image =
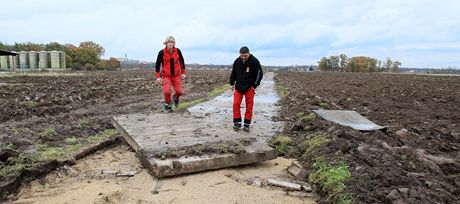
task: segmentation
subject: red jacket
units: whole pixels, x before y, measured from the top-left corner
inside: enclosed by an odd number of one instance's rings
[[[180,50],[179,49],[174,47],[171,54],[166,47],[160,51],[159,52],[157,57],[155,69],[156,73],[155,74],[156,78],[160,78],[161,76],[166,77],[174,78],[175,77],[180,77],[181,75],[186,73],[185,68],[185,64],[184,59]],[[160,73],[160,67],[162,64],[162,69]]]

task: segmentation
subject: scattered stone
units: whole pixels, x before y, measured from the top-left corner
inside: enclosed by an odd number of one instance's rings
[[[398,190],[397,189],[393,189],[386,197],[388,199],[392,201],[393,201],[397,200],[401,198],[401,196]]]
[[[76,171],[72,168],[66,165],[65,165],[61,168],[65,169],[67,174],[70,175],[76,175],[77,173],[77,171]]]
[[[262,180],[259,178],[255,178],[253,184],[252,185],[257,187],[261,187],[262,185]]]
[[[409,135],[409,131],[407,129],[403,128],[404,129],[401,129],[395,132],[395,134],[399,136],[401,138],[407,138]]]
[[[114,175],[116,175],[118,171],[117,170],[105,169],[101,171],[101,174]]]
[[[306,191],[307,192],[312,192],[312,189],[310,185],[309,184],[305,184],[303,185],[302,186],[302,190]]]
[[[432,184],[432,182],[430,181],[425,181],[425,185],[428,187],[430,187]]]
[[[291,174],[297,178],[302,179],[306,177],[307,173],[304,169],[298,162],[294,161],[294,163],[293,161],[289,167],[288,167],[287,171]]]
[[[408,197],[409,189],[407,188],[400,188],[398,189],[401,195],[402,196],[406,198]]]
[[[130,177],[134,176],[137,172],[138,171],[121,171],[117,172],[115,176],[118,177]]]
[[[296,190],[300,191],[301,189],[301,185],[299,184],[286,181],[284,181],[268,178],[270,179],[267,179],[268,184],[271,185],[280,187],[285,188],[291,190]]]

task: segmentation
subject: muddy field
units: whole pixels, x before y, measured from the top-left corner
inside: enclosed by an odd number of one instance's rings
[[[281,109],[276,119],[286,123],[283,133],[293,140],[286,155],[301,160],[308,172],[313,173],[318,158],[324,158],[332,164],[343,160],[352,176],[346,182],[346,189],[355,203],[460,203],[460,113],[460,77],[404,75],[332,73],[280,73],[275,76],[282,98],[278,103]],[[161,111],[163,99],[160,86],[155,83],[151,71],[128,71],[130,72],[68,73],[64,75],[0,77],[0,191],[1,198],[15,199],[19,195],[6,192],[16,189],[17,185],[10,185],[15,181],[32,186],[32,190],[24,188],[21,200],[30,195],[41,197],[41,188],[33,188],[56,178],[59,173],[66,172],[62,163],[49,162],[64,159],[73,152],[104,140],[117,134],[110,122],[110,117],[115,114]],[[328,122],[312,115],[312,110],[321,108],[355,110],[379,125],[388,126],[384,131],[362,132]],[[227,83],[230,72],[218,71],[189,71],[184,87],[185,94],[183,99],[185,103],[204,98],[214,89]],[[116,146],[104,153],[99,152],[77,163],[76,166],[97,161],[102,153],[123,157],[115,152],[125,152],[126,147]],[[306,152],[303,144],[310,139],[319,135],[325,138],[324,143]],[[321,191],[321,187],[316,186],[316,191],[323,195],[323,201],[327,200],[327,194]],[[60,169],[43,179],[41,176],[56,168]],[[131,151],[128,162],[138,162]],[[142,177],[148,177],[143,169]],[[135,181],[129,181],[135,189]],[[111,191],[103,192],[101,198]],[[280,196],[280,202],[287,198]],[[269,195],[261,192],[261,197]],[[54,193],[51,189],[45,193]],[[83,179],[81,185],[88,181]],[[68,192],[73,195],[72,189]]]
[[[66,155],[76,151],[81,148],[103,140],[116,134],[110,122],[110,117],[115,114],[162,111],[163,97],[161,87],[155,83],[152,71],[127,71],[121,72],[67,73],[56,75],[20,76],[0,76],[0,149],[0,183],[2,198],[6,190],[14,190],[9,187],[11,183],[21,177],[26,177],[24,182],[47,170],[42,164],[57,159],[64,159]],[[192,70],[187,73],[187,78],[184,84],[184,94],[182,101],[186,103],[205,97],[215,88],[226,84],[230,73],[223,71],[200,71]]]
[[[337,73],[291,73],[279,73],[275,78],[284,97],[279,102],[283,109],[277,119],[288,122],[283,133],[293,138],[293,142],[288,155],[299,158],[309,170],[314,168],[315,159],[321,157],[332,163],[342,160],[348,165],[351,177],[346,183],[346,191],[350,193],[355,203],[460,203],[460,77],[450,76],[428,76],[406,75]],[[334,124],[316,117],[305,118],[315,109],[355,110],[379,125],[388,126],[386,130],[380,131],[362,132]],[[326,138],[325,143],[313,152],[308,152],[309,157],[301,156],[306,154],[302,142],[319,134]]]

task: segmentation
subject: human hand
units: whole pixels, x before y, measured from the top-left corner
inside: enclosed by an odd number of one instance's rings
[[[234,86],[233,84],[230,88],[233,93],[234,90]]]
[[[156,81],[157,84],[161,84],[163,81],[163,79],[161,78],[157,78]]]
[[[184,74],[183,75],[182,73],[181,78],[183,81],[186,77],[186,75]]]

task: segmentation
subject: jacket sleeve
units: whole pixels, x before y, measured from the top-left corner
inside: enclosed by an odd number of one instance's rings
[[[233,64],[232,72],[231,72],[229,84],[232,86],[235,84],[236,78],[236,68],[237,64],[236,66],[237,61],[235,59],[235,62]]]
[[[258,67],[255,69],[257,69],[256,74],[256,79],[254,84],[253,87],[256,88],[259,86],[261,81],[263,77],[263,71],[260,63],[257,59],[256,61],[256,65],[254,66]]]
[[[182,54],[179,48],[178,50],[177,48],[179,56],[179,61],[181,68],[181,73],[185,75],[186,73],[185,66],[185,62]]]
[[[161,50],[158,54],[155,67],[155,76],[156,78],[160,78],[161,76],[160,71],[160,67],[163,61],[163,50]]]

